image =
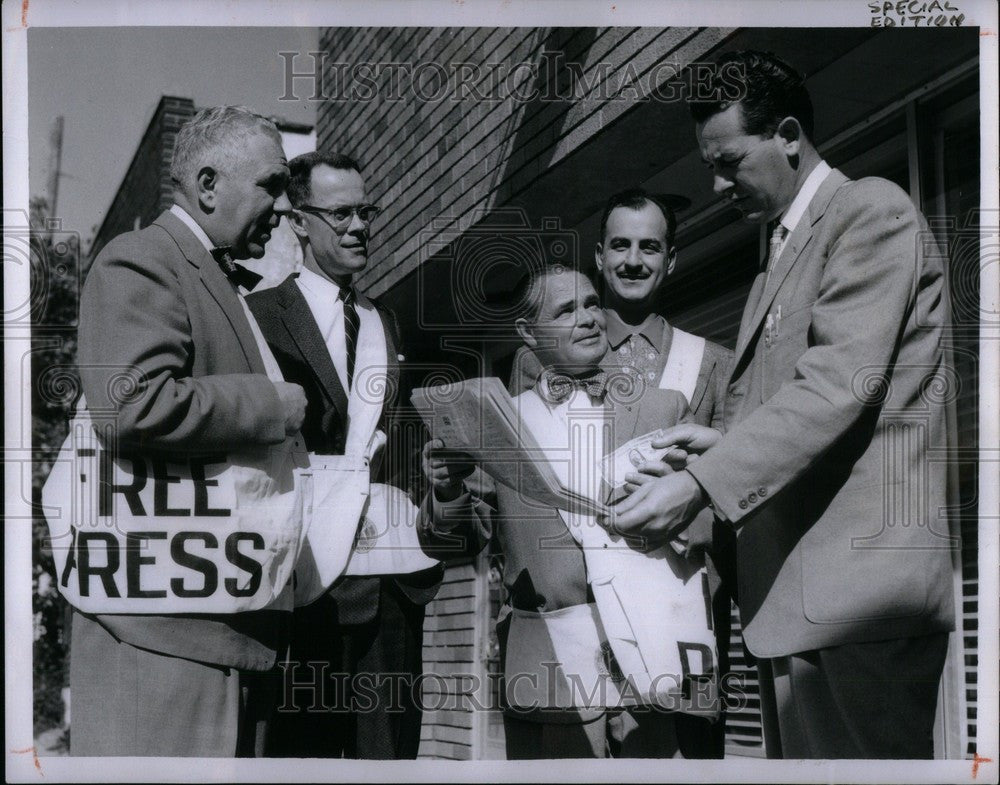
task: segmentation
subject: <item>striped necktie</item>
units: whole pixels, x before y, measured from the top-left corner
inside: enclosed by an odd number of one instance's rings
[[[348,392],[352,388],[354,375],[357,343],[360,325],[360,321],[356,306],[356,295],[352,287],[341,287],[339,298],[343,303],[347,368]]]

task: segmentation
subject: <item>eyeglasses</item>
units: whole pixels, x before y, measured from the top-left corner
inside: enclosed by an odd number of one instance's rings
[[[381,212],[381,208],[372,204],[360,204],[362,205],[347,206],[335,208],[323,208],[310,205],[302,205],[296,208],[299,211],[316,215],[322,218],[327,216],[332,218],[334,229],[341,230],[347,228],[355,215],[367,226]]]

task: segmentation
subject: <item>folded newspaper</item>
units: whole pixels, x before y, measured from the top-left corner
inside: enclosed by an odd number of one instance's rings
[[[501,381],[494,376],[432,387],[414,389],[410,399],[433,436],[443,442],[446,450],[466,453],[495,480],[536,501],[564,510],[593,515],[605,512],[611,489],[606,483],[595,499],[564,487],[534,437],[521,422],[513,401]]]

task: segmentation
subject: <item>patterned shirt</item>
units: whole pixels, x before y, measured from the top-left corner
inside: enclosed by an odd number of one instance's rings
[[[664,340],[669,329],[666,320],[658,314],[649,314],[640,326],[627,325],[612,309],[606,309],[607,337],[616,362],[627,372],[648,385],[656,386],[663,371],[663,366],[669,346],[664,346]]]

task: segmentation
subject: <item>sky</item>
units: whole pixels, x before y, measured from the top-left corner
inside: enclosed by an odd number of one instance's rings
[[[78,231],[86,244],[103,218],[162,95],[192,98],[196,107],[224,104],[248,105],[264,114],[314,124],[317,104],[306,100],[279,101],[284,91],[284,62],[278,51],[310,52],[318,49],[318,28],[219,28],[31,28],[28,32],[29,139],[29,172],[31,196],[44,196],[48,174],[50,130],[57,115],[64,115],[63,150],[57,212],[65,230]],[[295,68],[303,71],[312,60],[299,58]]]

